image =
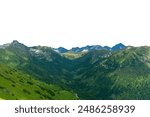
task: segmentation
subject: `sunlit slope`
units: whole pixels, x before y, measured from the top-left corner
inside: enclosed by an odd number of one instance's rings
[[[68,91],[57,86],[56,85],[48,84],[45,83],[37,80],[32,76],[17,70],[8,68],[8,67],[1,65],[0,66],[0,98],[5,99],[15,99],[13,100],[20,99],[40,99],[47,99],[51,100],[60,99],[77,99],[76,95],[73,92],[69,91]]]

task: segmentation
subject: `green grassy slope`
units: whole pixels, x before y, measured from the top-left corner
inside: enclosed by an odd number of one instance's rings
[[[63,99],[61,100],[68,99],[77,99],[76,95],[72,92],[61,88],[55,85],[49,84],[47,84],[43,82],[37,80],[36,81],[34,77],[27,74],[21,71],[15,70],[16,69],[11,69],[5,66],[1,65],[0,66],[0,98],[5,99],[24,99],[22,100],[31,99],[53,99],[51,100],[58,99]]]

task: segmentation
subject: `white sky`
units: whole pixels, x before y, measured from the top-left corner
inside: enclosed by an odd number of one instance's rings
[[[127,45],[141,46],[142,45],[150,45],[150,0],[0,0],[0,45],[10,42],[13,40],[17,40],[29,46],[38,45],[45,45],[53,47],[57,47],[62,46],[68,48],[77,46],[94,45],[105,45],[112,46],[117,43],[121,42]]]

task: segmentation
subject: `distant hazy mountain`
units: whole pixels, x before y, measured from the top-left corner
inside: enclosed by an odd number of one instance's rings
[[[126,46],[121,43],[120,43],[116,45],[111,48],[111,50],[115,51],[120,50],[125,48]]]
[[[62,47],[58,47],[60,48],[55,48],[57,49],[54,48],[55,51],[60,53],[64,53],[69,51],[68,50]]]
[[[63,48],[54,49],[50,47],[43,46],[27,47],[26,45],[22,44],[17,41],[14,41],[11,43],[0,46],[0,98],[3,99],[115,99],[150,99],[150,47],[145,46],[141,47],[127,47],[120,43],[111,48],[107,46],[102,47],[98,45],[94,46],[88,46],[80,48],[72,48],[71,50],[67,50]]]
[[[54,49],[56,51],[62,53],[68,52],[69,51],[77,53],[80,52],[84,52],[96,50],[107,50],[116,51],[122,49],[124,49],[126,46],[121,43],[120,43],[116,45],[111,48],[112,47],[106,46],[103,47],[99,45],[88,46],[82,47],[78,48],[80,47],[75,47],[69,50],[66,49],[62,47]]]

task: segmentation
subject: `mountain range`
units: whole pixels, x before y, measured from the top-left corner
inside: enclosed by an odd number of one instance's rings
[[[76,47],[69,50],[62,47],[58,48],[54,48],[43,46],[39,46],[29,47],[17,41],[13,41],[12,43],[6,44],[0,46],[0,99],[46,99],[50,100],[52,99],[56,100],[60,99],[79,100],[77,99],[98,100],[107,100],[105,99],[116,100],[132,99],[137,100],[143,99],[145,100],[150,99],[150,47],[148,46],[135,47],[131,46],[126,46],[120,43],[112,47],[96,45],[94,46]]]
[[[126,46],[121,43],[117,44],[116,45],[112,47],[106,46],[103,47],[99,45],[95,45],[89,46],[90,45],[83,47],[75,47],[69,50],[68,50],[65,48],[64,47],[54,48],[55,51],[60,53],[73,52],[77,53],[78,52],[85,52],[93,50],[105,50],[116,51],[122,49],[124,49]]]

